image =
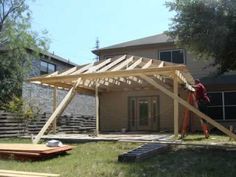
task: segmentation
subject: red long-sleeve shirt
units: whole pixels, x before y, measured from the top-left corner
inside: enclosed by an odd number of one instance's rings
[[[209,97],[208,97],[206,88],[205,87],[202,83],[198,83],[194,86],[196,90],[195,92],[196,100],[198,101],[203,100],[209,103],[210,101]]]

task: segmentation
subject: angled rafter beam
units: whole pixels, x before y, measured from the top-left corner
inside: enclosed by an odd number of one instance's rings
[[[51,77],[57,75],[58,75],[58,71],[56,71],[52,73],[44,77]]]
[[[141,58],[136,61],[125,70],[131,70],[138,66],[142,61],[144,59]]]
[[[69,91],[66,96],[65,96],[61,102],[57,107],[53,113],[47,121],[43,127],[37,135],[33,141],[34,144],[37,144],[40,140],[43,135],[48,128],[55,119],[55,118],[60,116],[72,99],[76,93],[76,89],[81,81],[81,78],[79,78],[74,85]]]
[[[164,60],[163,62],[162,60],[158,66],[159,68],[164,67]]]
[[[144,69],[145,69],[151,66],[153,61],[152,60],[151,58],[146,64],[143,64],[145,65],[141,68]]]
[[[76,71],[78,68],[76,65],[75,67],[74,67],[63,72],[57,75],[61,76],[70,74]]]
[[[112,61],[110,60],[112,59],[108,59],[104,61],[88,69],[85,73],[89,73],[94,72],[98,70]]]
[[[75,71],[76,72],[71,73],[71,75],[75,75],[80,74],[84,72],[94,65],[94,63],[90,63],[90,64],[84,66]]]
[[[122,56],[116,60],[112,62],[106,66],[96,72],[105,72],[116,65],[117,64],[124,60],[126,57],[126,55],[124,55]],[[111,81],[108,83],[113,83],[114,85],[115,81]]]
[[[194,91],[196,90],[192,87],[193,86],[189,84],[187,80],[179,70],[177,70],[176,69],[175,74],[178,78],[180,80],[184,83],[188,90],[193,91]]]
[[[131,70],[138,66],[142,61],[144,59],[140,58],[139,59],[127,68],[126,70]],[[142,84],[142,81],[136,77],[132,76],[131,77],[127,77],[130,79],[135,82]]]
[[[106,66],[99,70],[97,71],[100,72],[104,72],[108,70],[114,66],[122,61],[126,58],[126,55],[124,55],[122,56],[116,60],[112,62]]]
[[[236,135],[232,132],[214,120],[208,116],[201,112],[197,109],[191,105],[186,101],[181,98],[162,86],[156,83],[154,80],[143,74],[141,74],[140,77],[141,77],[147,82],[152,85],[156,88],[163,92],[165,94],[173,99],[178,101],[178,103],[179,103],[194,113],[201,118],[205,120],[212,125],[230,137],[236,140]]]
[[[112,71],[116,71],[120,70],[125,67],[127,67],[128,64],[132,62],[134,57],[133,56],[125,60],[111,70]]]

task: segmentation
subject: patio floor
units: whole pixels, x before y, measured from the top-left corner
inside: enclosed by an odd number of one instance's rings
[[[63,142],[72,143],[80,142],[99,141],[145,141],[149,142],[154,141],[161,141],[170,140],[173,136],[173,134],[150,134],[126,133],[120,134],[122,133],[110,133],[108,134],[100,134],[97,136],[95,136],[87,134],[57,134],[53,135],[53,134],[43,136],[42,139],[47,140],[51,139],[55,139],[59,140]]]

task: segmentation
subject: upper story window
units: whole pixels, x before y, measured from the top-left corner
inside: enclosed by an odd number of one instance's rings
[[[43,74],[47,74],[52,73],[56,71],[56,65],[42,60],[40,60],[40,74],[42,75]]]
[[[163,61],[171,62],[180,64],[184,64],[185,63],[184,50],[182,49],[178,49],[174,50],[170,50],[160,51],[159,54],[159,59]]]

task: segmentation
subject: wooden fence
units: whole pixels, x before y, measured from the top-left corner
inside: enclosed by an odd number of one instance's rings
[[[0,138],[5,137],[16,137],[20,136],[25,135],[37,134],[41,129],[49,117],[50,117],[51,113],[46,113],[37,115],[37,116],[34,120],[27,121],[20,116],[13,113],[6,112],[4,111],[0,111]],[[96,126],[96,121],[94,116],[89,116],[74,114],[70,115],[64,115],[60,117],[59,118],[57,122],[57,132],[72,133],[80,133],[86,131],[94,131]],[[47,132],[50,133],[50,130]]]

